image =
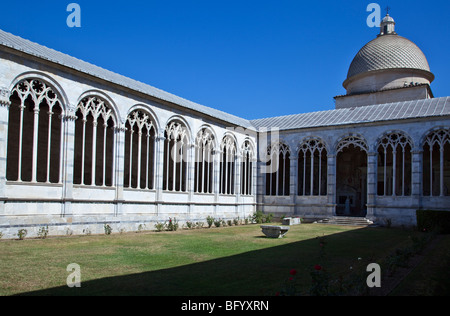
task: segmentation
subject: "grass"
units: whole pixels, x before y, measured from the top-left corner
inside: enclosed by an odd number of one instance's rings
[[[375,260],[386,257],[396,249],[411,244],[411,235],[420,233],[400,229],[362,228],[313,224],[304,224],[292,227],[284,239],[271,239],[263,237],[259,225],[251,225],[192,230],[179,230],[175,232],[147,232],[92,236],[53,237],[55,238],[0,241],[0,295],[159,295],[227,296],[242,295],[273,295],[280,290],[292,269],[297,269],[296,283],[300,290],[307,291],[311,283],[310,272],[319,259],[320,246],[317,237],[325,237],[327,244],[327,267],[330,273],[345,271],[360,258]],[[81,288],[68,288],[66,284],[67,273],[66,268],[71,262],[81,266]]]

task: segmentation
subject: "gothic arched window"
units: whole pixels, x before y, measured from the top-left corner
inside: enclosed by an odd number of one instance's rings
[[[249,141],[245,141],[242,147],[242,152],[241,150],[242,155],[241,170],[241,195],[253,195],[252,189],[253,181],[253,168],[254,150],[252,146]]]
[[[235,187],[236,157],[236,144],[234,140],[231,136],[225,136],[222,141],[220,148],[221,152],[220,171],[220,185],[219,192],[222,194],[228,194],[230,195],[235,194]]]
[[[269,146],[267,150],[268,160],[266,163],[266,195],[281,196],[286,196],[290,195],[290,151],[288,146],[284,144],[280,143],[276,143],[276,144]]]
[[[411,155],[412,145],[410,140],[402,133],[395,132],[384,136],[378,143],[378,183],[377,187],[378,195],[391,196],[409,196],[411,193],[412,166],[411,161]]]
[[[57,94],[50,86],[40,80],[34,79],[26,79],[19,82],[12,91],[10,99],[11,103],[9,114],[7,160],[7,180],[16,181],[51,183],[58,183],[62,181],[61,176],[62,152],[63,114],[62,105]]]
[[[98,186],[113,186],[114,154],[115,131],[116,123],[113,115],[113,111],[109,103],[101,98],[96,96],[89,96],[81,100],[77,107],[75,126],[74,184]]]
[[[124,187],[128,188],[149,189],[154,189],[154,174],[155,152],[155,128],[154,123],[150,114],[143,110],[136,110],[128,115],[126,123],[125,148],[124,167]]]
[[[311,195],[319,196],[327,194],[327,151],[323,142],[319,139],[307,139],[300,145],[298,153],[298,195],[304,196],[307,195]]]
[[[198,132],[195,142],[195,162],[194,185],[194,191],[198,193],[213,193],[213,186],[214,164],[214,136],[208,129],[204,128]]]
[[[450,196],[450,128],[443,128],[430,133],[426,138],[423,147],[423,194],[429,196]]]
[[[188,146],[188,135],[186,126],[178,121],[171,121],[166,127],[165,132],[164,157],[163,190],[181,192],[187,192],[187,168]]]

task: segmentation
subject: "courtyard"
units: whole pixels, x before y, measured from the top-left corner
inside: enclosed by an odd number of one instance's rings
[[[94,235],[58,237],[49,237],[44,239],[0,240],[0,295],[101,295],[190,296],[261,296],[296,295],[449,295],[449,274],[446,268],[449,263],[450,237],[446,235],[433,235],[408,229],[395,228],[338,226],[302,223],[291,227],[287,235],[279,239],[265,238],[258,224],[190,229],[180,227],[177,231],[148,231]],[[381,288],[369,289],[365,283],[369,274],[366,270],[367,263],[378,263],[381,268]],[[79,264],[81,287],[68,287],[66,282],[71,271],[66,268],[73,263]],[[311,285],[319,272],[322,280],[326,279],[327,293],[320,292]],[[415,249],[406,254],[405,249]]]

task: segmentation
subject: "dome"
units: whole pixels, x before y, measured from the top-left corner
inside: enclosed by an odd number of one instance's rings
[[[383,17],[382,23],[389,22],[395,22],[394,19],[387,14],[384,18]]]
[[[348,71],[347,80],[356,75],[372,71],[390,69],[407,69],[422,70],[430,73],[430,68],[427,60],[425,56],[418,46],[411,41],[405,38],[395,34],[390,34],[378,37],[367,44],[359,51],[353,60]]]

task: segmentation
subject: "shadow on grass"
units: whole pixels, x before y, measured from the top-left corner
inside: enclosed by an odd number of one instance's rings
[[[298,285],[307,289],[310,283],[310,273],[318,259],[320,248],[318,238],[311,239],[280,245],[276,245],[276,240],[270,240],[275,246],[267,248],[192,264],[159,270],[87,281],[83,281],[83,267],[81,267],[81,288],[71,288],[65,286],[18,294],[37,296],[106,296],[110,295],[161,296],[273,296],[283,285],[291,269],[297,269],[296,281]],[[362,228],[325,236],[330,268],[338,270],[347,269],[352,260],[362,256],[385,256],[395,248],[397,243],[404,242],[407,237],[405,232],[397,234],[392,230],[376,228]],[[265,237],[255,236],[255,238],[267,238]]]

